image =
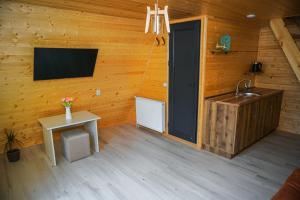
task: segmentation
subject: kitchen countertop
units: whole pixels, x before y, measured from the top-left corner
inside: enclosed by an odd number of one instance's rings
[[[212,97],[209,97],[205,100],[210,101],[211,101],[223,104],[230,104],[235,106],[239,106],[253,102],[271,95],[281,93],[283,92],[283,90],[279,90],[262,88],[258,88],[254,87],[247,90],[247,92],[259,93],[262,96],[253,96],[249,97],[241,96],[236,96],[234,92],[229,93],[216,96]],[[242,93],[246,90],[240,90],[241,94]]]

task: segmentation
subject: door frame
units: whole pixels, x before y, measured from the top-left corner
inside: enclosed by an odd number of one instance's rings
[[[204,102],[205,80],[205,70],[206,60],[207,38],[207,28],[208,18],[205,14],[204,16],[199,16],[181,19],[173,20],[170,21],[170,24],[174,24],[193,21],[199,20],[201,21],[200,26],[200,55],[199,70],[198,103],[198,110],[197,131],[197,135],[196,144],[190,142],[169,134],[168,126],[169,118],[169,109],[168,111],[169,103],[169,38],[168,36],[167,57],[167,72],[168,70],[167,77],[167,87],[166,108],[166,125],[165,130],[166,130],[164,134],[165,136],[174,140],[185,144],[197,149],[201,149],[202,139],[202,135],[204,115]]]

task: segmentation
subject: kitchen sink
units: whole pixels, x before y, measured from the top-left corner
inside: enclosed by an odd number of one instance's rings
[[[261,96],[261,94],[252,92],[242,92],[237,95],[237,96],[246,97],[254,97]]]

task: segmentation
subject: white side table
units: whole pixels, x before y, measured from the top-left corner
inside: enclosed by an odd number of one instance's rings
[[[98,135],[97,124],[97,120],[101,119],[100,117],[90,112],[86,111],[79,111],[81,112],[76,112],[72,113],[72,120],[70,121],[66,121],[65,116],[65,114],[50,117],[42,118],[38,119],[38,120],[42,126],[43,130],[43,135],[45,147],[46,152],[49,158],[52,165],[56,166],[55,150],[54,148],[53,133],[55,130],[63,128],[67,128],[75,126],[83,125],[88,132],[90,133],[91,137],[94,142],[93,148],[95,152],[99,152]]]

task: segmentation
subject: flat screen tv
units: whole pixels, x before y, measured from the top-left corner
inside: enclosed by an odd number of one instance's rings
[[[89,49],[67,48],[34,48],[34,80],[40,80],[59,79],[63,78],[86,77],[93,76],[94,69],[98,53],[98,49]]]

